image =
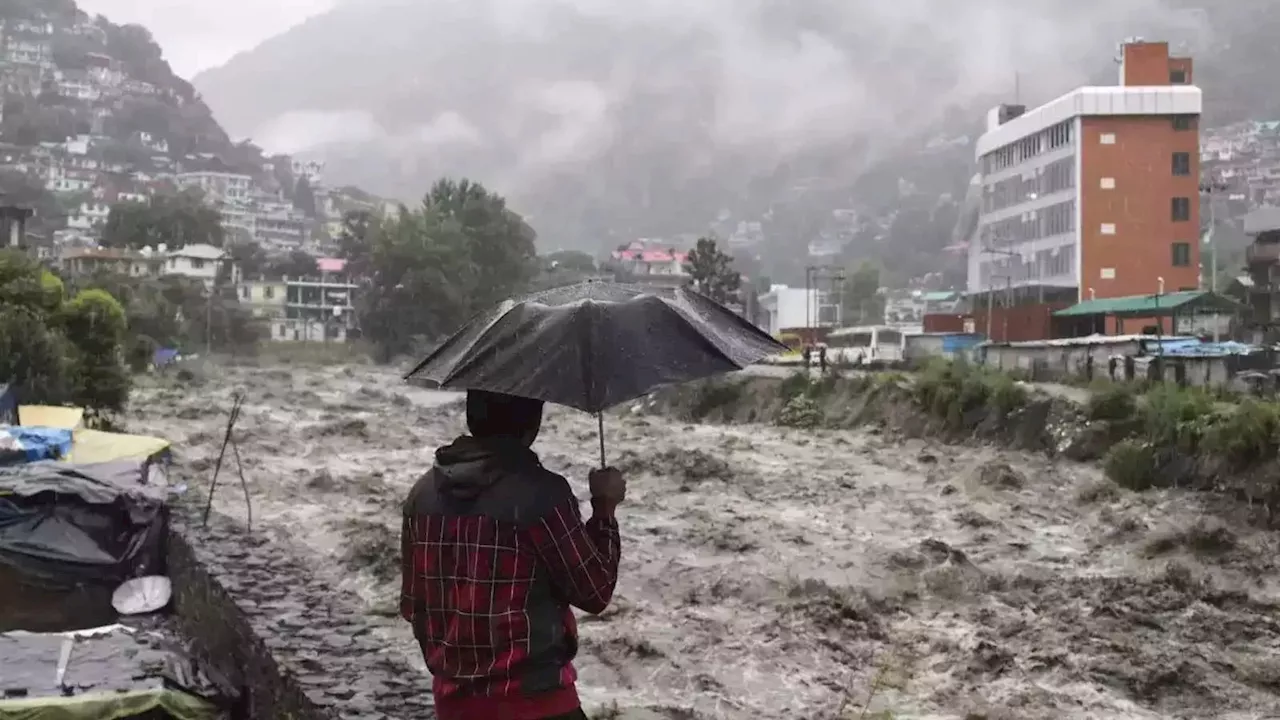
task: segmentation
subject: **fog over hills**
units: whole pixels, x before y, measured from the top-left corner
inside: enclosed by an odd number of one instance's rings
[[[321,157],[329,161],[329,178],[397,197],[412,199],[441,174],[469,175],[505,193],[539,230],[544,246],[595,250],[629,237],[704,232],[717,221],[764,220],[774,254],[792,255],[823,230],[805,217],[843,207],[891,221],[905,193],[923,196],[921,208],[963,194],[972,157],[965,138],[977,132],[984,108],[999,100],[1042,101],[1083,81],[1112,81],[1115,43],[1129,35],[1166,39],[1197,56],[1229,46],[1240,28],[1256,25],[1255,14],[1279,14],[1258,0],[1219,3],[1209,12],[1175,0],[972,0],[963,3],[932,0],[633,0],[366,0],[343,3],[195,78],[197,88],[233,137],[250,137],[268,149]],[[929,254],[948,241],[933,227],[905,240]]]

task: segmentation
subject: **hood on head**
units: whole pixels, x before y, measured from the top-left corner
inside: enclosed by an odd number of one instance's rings
[[[474,438],[489,439],[517,440],[527,447],[532,445],[538,434],[542,420],[544,403],[538,400],[473,389],[468,391],[466,397],[466,419],[469,432]]]
[[[462,436],[449,445],[440,448],[435,452],[436,463],[434,468],[437,478],[438,491],[459,499],[470,499],[476,497],[507,474],[522,465],[537,464],[537,456],[519,440],[507,438],[478,438],[470,436]]]

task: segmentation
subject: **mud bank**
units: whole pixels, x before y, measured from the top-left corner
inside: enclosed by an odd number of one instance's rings
[[[1079,403],[1006,379],[985,378],[992,386],[973,390],[962,385],[939,388],[923,400],[915,377],[901,372],[849,376],[807,377],[798,373],[782,377],[735,376],[661,390],[635,406],[641,412],[672,416],[686,422],[725,424],[766,423],[799,429],[850,430],[870,428],[903,437],[922,438],[957,444],[977,441],[1021,451],[1043,452],[1081,461],[1100,459],[1112,443],[1091,428]],[[975,402],[963,397],[966,392],[978,396]]]
[[[849,396],[847,405],[781,401],[779,383],[744,386],[758,398],[709,404],[704,387],[688,387],[623,409],[605,421],[610,460],[628,472],[630,495],[622,516],[623,572],[613,605],[602,617],[580,617],[579,690],[589,711],[602,718],[785,718],[898,718],[1256,718],[1280,712],[1280,546],[1273,535],[1233,521],[1207,494],[1164,489],[1134,494],[1106,482],[1097,466],[1041,451],[1067,438],[1073,410],[1047,402],[1044,422],[988,420],[987,442],[944,443],[964,436],[947,423],[880,406]],[[438,447],[463,429],[455,396],[404,387],[390,369],[222,369],[189,385],[162,381],[136,390],[129,429],[165,435],[179,448],[179,473],[195,484],[208,478],[234,391],[248,393],[238,435],[259,538],[250,548],[236,532],[206,546],[211,563],[241,566],[237,553],[291,564],[302,577],[271,591],[306,608],[332,603],[354,627],[356,614],[382,652],[379,661],[414,670],[401,676],[425,696],[430,683],[407,625],[395,618],[398,504]],[[593,417],[553,408],[536,447],[546,465],[566,475],[581,498],[597,451]],[[217,492],[217,510],[239,522],[245,518],[243,493],[234,480]],[[788,426],[768,425],[789,405]],[[276,632],[276,643],[295,642],[297,633]],[[242,582],[270,582],[263,568]],[[1021,437],[1030,451],[1008,450]]]
[[[203,530],[198,512],[184,507],[174,513],[167,560],[175,590],[175,608],[178,621],[204,660],[242,691],[242,708],[252,719],[309,720],[380,720],[435,717],[420,676],[409,667],[385,654],[362,610],[298,562],[300,551],[247,532],[243,525],[216,514]]]

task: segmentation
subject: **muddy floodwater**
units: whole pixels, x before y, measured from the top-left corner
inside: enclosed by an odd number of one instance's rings
[[[1274,535],[1225,520],[1208,496],[1174,491],[1133,494],[1109,486],[1096,468],[989,449],[946,446],[866,432],[814,432],[759,426],[697,426],[632,412],[606,421],[610,461],[628,472],[628,502],[620,512],[624,548],[621,578],[613,606],[601,618],[581,618],[580,692],[589,710],[617,707],[625,717],[714,718],[1261,718],[1280,711],[1280,629]],[[237,435],[258,528],[294,546],[337,591],[358,594],[380,626],[389,650],[422,665],[408,627],[397,619],[399,502],[440,446],[463,429],[457,396],[404,386],[394,371],[360,367],[215,368],[184,384],[172,379],[148,381],[135,392],[128,430],[163,435],[176,443],[181,471],[197,485],[210,476],[235,388],[247,393]],[[552,409],[536,448],[547,466],[565,475],[586,501],[586,475],[598,453],[593,417]],[[233,472],[223,477],[215,505],[229,516],[245,518],[244,499]]]

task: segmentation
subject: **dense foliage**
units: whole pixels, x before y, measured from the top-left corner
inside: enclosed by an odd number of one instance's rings
[[[127,321],[122,305],[108,293],[100,290],[84,290],[67,300],[61,281],[17,251],[0,251],[0,377],[16,386],[20,402],[31,404],[74,404],[96,411],[117,411],[123,408],[128,396],[130,380],[124,364]]]
[[[202,196],[198,192],[187,191],[179,193],[154,195],[150,203],[127,202],[117,203],[111,207],[106,224],[102,231],[101,246],[140,249],[146,247],[155,248],[162,244],[178,247],[193,244],[205,244],[221,247],[224,242],[224,233],[219,212],[203,202]]]
[[[692,286],[701,293],[720,303],[737,302],[741,281],[741,275],[733,266],[733,258],[718,248],[715,239],[705,237],[698,240],[694,249],[688,254],[687,269],[692,279]]]
[[[357,315],[363,335],[376,346],[383,361],[446,337],[471,315],[529,287],[538,270],[534,247],[535,233],[523,219],[507,208],[504,199],[474,181],[438,180],[416,208],[402,207],[398,216],[379,219],[369,214],[349,214],[340,246],[354,274],[366,278],[357,300]]]

